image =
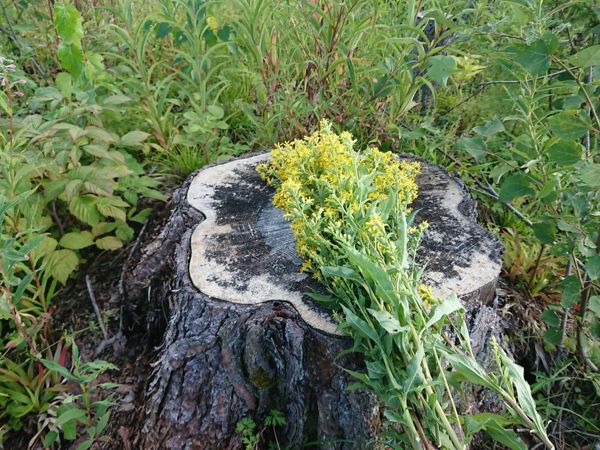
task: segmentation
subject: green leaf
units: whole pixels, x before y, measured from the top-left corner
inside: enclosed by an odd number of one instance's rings
[[[541,318],[544,322],[550,326],[554,327],[558,327],[560,324],[560,320],[559,316],[557,316],[556,312],[550,309],[546,309],[541,315]]]
[[[542,222],[538,223],[534,223],[532,226],[533,231],[535,236],[541,243],[546,244],[552,244],[555,240],[556,228],[552,223],[548,222]]]
[[[78,266],[79,262],[77,254],[71,250],[67,249],[62,249],[60,250],[56,250],[50,253],[45,259],[45,270],[49,273],[62,284],[65,285],[70,274],[73,273]]]
[[[464,307],[456,295],[456,294],[452,293],[440,304],[435,306],[430,317],[425,326],[426,329],[438,322],[442,318],[462,309]]]
[[[69,73],[61,72],[56,76],[55,81],[56,86],[61,92],[66,99],[70,99],[72,94],[72,78]]]
[[[457,68],[455,59],[451,56],[443,56],[439,55],[431,58],[429,67],[427,73],[430,79],[445,87],[447,86],[447,81],[450,76],[455,73]]]
[[[472,383],[490,388],[494,388],[494,381],[489,376],[483,367],[472,358],[468,356],[456,353],[449,353],[445,352],[445,356],[455,371],[460,375]]]
[[[600,164],[594,163],[589,163],[582,167],[578,173],[578,177],[583,183],[592,188],[600,188]]]
[[[568,110],[570,111],[564,111],[551,117],[548,121],[551,131],[559,137],[566,140],[579,140],[589,128],[590,124],[590,120],[588,116],[581,114],[576,111]]]
[[[528,177],[522,174],[518,173],[510,176],[505,179],[500,187],[499,200],[503,202],[509,202],[518,197],[534,194],[534,192],[530,185],[530,181]]]
[[[514,431],[504,428],[502,425],[504,418],[493,414],[477,414],[479,415],[467,416],[464,417],[465,425],[469,435],[479,432],[481,430],[487,431],[494,440],[502,444],[512,450],[527,450],[527,447]]]
[[[600,318],[600,296],[596,295],[590,297],[588,305],[589,310],[593,312],[596,317]]]
[[[516,61],[519,64],[526,70],[533,75],[543,75],[547,72],[551,64],[550,53],[550,49],[547,43],[541,38],[529,45],[525,44],[517,44],[508,51],[513,53]]]
[[[83,71],[83,54],[82,50],[78,45],[61,43],[58,47],[58,57],[62,68],[69,72],[73,77],[75,79],[79,79]]]
[[[119,144],[125,146],[140,146],[148,137],[150,134],[139,130],[134,130],[122,136],[119,141]]]
[[[54,18],[54,24],[58,34],[62,41],[68,44],[74,43],[79,44],[83,36],[83,22],[78,10],[72,4],[56,3],[53,8]]]
[[[121,208],[130,206],[129,205],[117,197],[113,197],[111,198],[99,198],[96,203],[96,208],[103,216],[108,217],[112,217],[116,219],[120,220],[124,222],[127,220],[125,211]]]
[[[576,53],[567,59],[569,63],[579,67],[585,68],[600,65],[600,45],[592,45]]]
[[[474,137],[470,138],[466,137],[462,137],[457,142],[457,146],[462,149],[466,151],[477,160],[479,160],[486,155],[487,147],[485,141],[480,137]]]
[[[71,408],[62,413],[57,417],[56,421],[56,425],[61,426],[68,422],[76,422],[78,421],[82,423],[87,423],[87,416],[84,410],[77,408]]]
[[[207,107],[209,114],[213,117],[211,118],[216,119],[218,120],[223,118],[225,113],[223,109],[219,106],[215,105],[210,105]]]
[[[562,333],[560,328],[556,326],[551,326],[545,331],[544,336],[544,341],[552,345],[558,345],[560,342]]]
[[[494,339],[492,344],[499,355],[502,363],[506,370],[517,392],[517,396],[519,404],[523,410],[536,426],[537,433],[547,438],[545,431],[545,427],[541,417],[538,412],[534,399],[533,399],[530,386],[524,378],[524,369],[507,356],[503,349],[500,347]]]
[[[112,236],[107,236],[98,239],[95,241],[96,245],[99,249],[106,250],[114,250],[122,247],[123,245],[122,241],[117,238],[118,237]]]
[[[591,280],[596,280],[600,279],[600,255],[594,255],[589,258],[586,265],[588,274]]]
[[[380,338],[374,329],[365,321],[357,316],[349,309],[343,305],[340,305],[343,311],[347,322],[352,328],[358,332],[358,334],[367,337],[376,343],[380,343]]]
[[[71,232],[67,233],[61,238],[60,242],[60,246],[69,249],[76,250],[90,246],[94,244],[94,236],[88,231],[84,231],[80,232]]]
[[[424,357],[424,351],[423,346],[419,346],[417,352],[409,362],[407,366],[407,372],[403,387],[403,394],[405,397],[410,393],[425,388],[425,378],[421,367],[421,363]]]
[[[548,150],[548,160],[560,166],[564,166],[573,165],[580,161],[581,161],[584,149],[582,145],[576,142],[569,140],[568,141],[560,140],[560,141],[551,146]]]
[[[505,131],[505,128],[501,120],[496,116],[484,124],[484,125],[473,128],[473,131],[478,134],[486,137],[490,137],[500,132]]]
[[[68,207],[69,211],[78,219],[82,222],[92,226],[96,225],[100,220],[101,216],[96,207],[96,202],[97,198],[93,196],[82,196],[80,197],[75,197],[69,202]]]
[[[324,266],[320,269],[323,276],[328,277],[338,277],[346,279],[357,280],[357,275],[353,268],[342,266],[335,267],[331,266]]]
[[[561,299],[561,303],[564,307],[568,308],[572,307],[579,302],[580,298],[581,284],[578,278],[572,275],[565,278],[562,283],[563,288],[562,293]]]
[[[368,312],[375,318],[382,328],[384,328],[388,333],[392,334],[396,334],[402,331],[408,330],[408,327],[405,326],[403,327],[396,318],[392,316],[389,312],[385,311],[380,311],[369,308],[367,308]]]

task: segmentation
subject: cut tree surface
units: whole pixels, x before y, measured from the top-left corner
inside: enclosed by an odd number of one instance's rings
[[[336,326],[327,313],[314,304],[304,293],[319,288],[308,276],[299,271],[302,262],[295,251],[293,235],[288,222],[281,211],[272,205],[273,190],[264,184],[256,172],[256,165],[269,159],[267,153],[210,167],[194,177],[187,194],[188,203],[205,215],[206,220],[199,224],[192,235],[190,273],[193,284],[202,292],[211,297],[231,302],[256,304],[273,300],[289,301],[308,324],[322,331],[336,333]],[[496,281],[501,266],[499,242],[476,223],[474,203],[461,182],[440,168],[422,162],[424,168],[418,178],[419,196],[413,206],[418,211],[417,221],[427,220],[429,225],[419,252],[419,263],[427,266],[424,280],[439,297],[454,293],[465,300],[493,295]]]
[[[333,317],[308,298],[304,292],[320,288],[312,279],[298,271],[301,263],[295,251],[293,235],[281,212],[272,206],[273,190],[261,181],[254,168],[268,158],[267,154],[254,155],[210,166],[192,175],[171,197],[169,219],[163,228],[141,244],[124,271],[124,289],[132,305],[146,299],[163,307],[167,323],[162,344],[143,401],[138,447],[146,449],[234,449],[243,447],[235,425],[246,416],[260,422],[273,408],[282,411],[287,422],[279,431],[278,440],[293,449],[315,441],[313,447],[332,449],[364,448],[376,436],[381,424],[381,411],[374,396],[367,391],[347,389],[356,380],[343,369],[365,370],[360,354],[340,353],[352,345],[349,338],[337,334]],[[500,268],[501,244],[476,223],[475,205],[461,181],[439,168],[422,161],[422,171],[417,180],[421,191],[413,207],[418,210],[417,219],[430,222],[418,256],[420,263],[427,263],[426,280],[440,296],[454,291],[467,305],[473,348],[485,352],[489,336],[502,333],[494,304],[495,284]],[[475,406],[468,412],[476,412],[481,402],[472,402]],[[158,322],[164,317],[149,320]]]

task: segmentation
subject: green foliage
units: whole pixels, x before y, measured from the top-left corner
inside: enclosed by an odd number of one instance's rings
[[[276,428],[284,426],[286,423],[283,413],[276,409],[272,409],[264,420],[262,426],[258,427],[256,422],[252,419],[248,417],[239,420],[236,425],[236,432],[242,434],[241,441],[244,446],[245,450],[254,450],[258,449],[260,445],[268,444],[268,449],[279,450],[286,447],[281,447],[277,435]],[[271,432],[273,437],[273,441],[265,441],[264,436],[267,431]]]

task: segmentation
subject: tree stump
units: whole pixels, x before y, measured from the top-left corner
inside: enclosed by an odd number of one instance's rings
[[[141,449],[232,449],[241,447],[240,436],[235,430],[238,420],[247,417],[260,421],[274,408],[283,412],[287,421],[277,436],[280,442],[293,448],[312,442],[314,447],[337,449],[365,448],[381,426],[381,412],[372,393],[346,389],[355,380],[342,369],[364,370],[360,356],[351,354],[337,356],[352,343],[338,332],[332,316],[303,294],[321,287],[299,269],[301,262],[294,249],[294,238],[282,212],[272,206],[273,189],[261,181],[255,169],[257,164],[268,159],[268,154],[256,154],[207,167],[193,175],[173,194],[169,221],[157,236],[140,248],[125,271],[124,285],[128,298],[155,298],[170,309],[164,339],[145,395]],[[425,280],[439,296],[454,292],[468,305],[474,349],[483,349],[498,320],[493,307],[496,281],[501,267],[501,245],[495,237],[477,225],[475,205],[463,183],[440,168],[422,161],[422,171],[418,178],[419,196],[413,205],[419,220],[427,220],[430,224],[419,252],[419,263],[428,265]]]

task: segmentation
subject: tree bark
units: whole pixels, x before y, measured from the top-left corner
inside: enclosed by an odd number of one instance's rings
[[[339,354],[352,345],[347,337],[336,334],[333,317],[301,294],[315,284],[297,273],[299,264],[284,221],[271,206],[273,192],[256,177],[254,167],[265,156],[251,155],[235,161],[208,167],[194,174],[171,196],[169,220],[158,235],[143,243],[125,269],[124,290],[130,300],[148,299],[163,304],[168,319],[160,351],[149,379],[142,415],[143,428],[139,444],[143,449],[235,449],[243,447],[235,425],[246,416],[260,422],[273,408],[283,412],[287,424],[277,429],[277,441],[294,449],[310,443],[317,448],[337,449],[366,448],[376,437],[383,419],[375,397],[369,392],[347,389],[355,380],[343,369],[364,370],[362,359],[353,353]],[[419,220],[428,220],[430,228],[419,254],[420,261],[429,263],[426,280],[440,296],[455,291],[469,307],[475,349],[485,350],[488,336],[496,333],[494,308],[495,284],[500,268],[500,242],[476,224],[475,204],[462,182],[441,169],[423,162],[419,199],[414,204]],[[198,211],[191,203],[206,210]]]

